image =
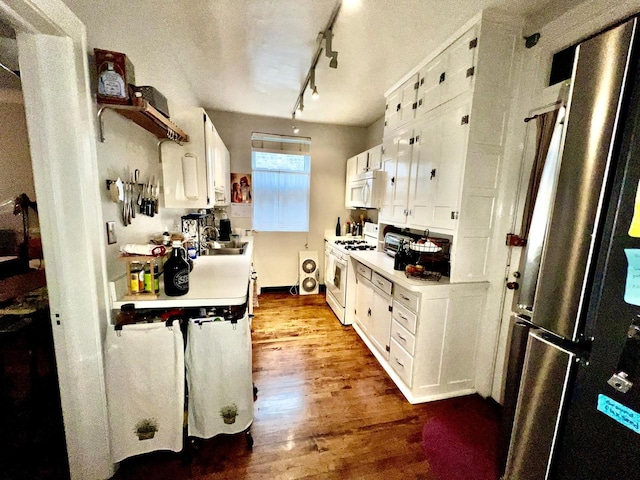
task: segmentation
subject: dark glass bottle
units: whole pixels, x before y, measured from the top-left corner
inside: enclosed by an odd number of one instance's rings
[[[341,229],[340,218],[339,216],[337,220],[336,231],[336,236],[340,236],[341,234]]]
[[[185,260],[185,256],[179,242],[174,242],[171,256],[164,265],[164,291],[167,296],[180,296],[189,292],[189,263]]]

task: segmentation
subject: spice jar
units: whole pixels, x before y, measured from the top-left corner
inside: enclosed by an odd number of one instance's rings
[[[131,293],[140,293],[144,291],[144,269],[143,265],[139,262],[131,262],[130,267],[130,275],[129,279],[130,289]]]
[[[158,264],[154,265],[154,273],[151,272],[151,262],[147,260],[144,270],[144,291],[151,293],[159,293],[159,275]]]

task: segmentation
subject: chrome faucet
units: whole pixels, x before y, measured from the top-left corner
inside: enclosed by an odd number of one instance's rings
[[[211,242],[216,241],[220,238],[220,233],[218,228],[214,226],[209,226],[204,227],[201,232],[203,237],[205,237],[201,239],[201,244],[202,248],[212,248]],[[206,233],[211,229],[212,234]]]

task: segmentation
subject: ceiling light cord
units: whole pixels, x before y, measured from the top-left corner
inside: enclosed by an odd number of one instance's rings
[[[306,88],[310,86],[312,93],[312,97],[315,101],[319,96],[318,90],[315,84],[315,70],[318,62],[323,50],[323,41],[325,48],[326,56],[331,59],[329,65],[330,68],[337,68],[338,63],[337,60],[338,52],[332,50],[333,27],[336,20],[342,4],[342,0],[337,0],[328,22],[325,28],[318,36],[318,43],[316,51],[312,60],[311,65],[304,80],[292,112],[292,120],[295,120],[296,114],[301,115],[304,109],[304,95]],[[294,125],[293,127],[294,133],[298,133],[299,129]]]

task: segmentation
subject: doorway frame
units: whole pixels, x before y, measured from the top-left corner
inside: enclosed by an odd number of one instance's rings
[[[90,87],[85,26],[61,0],[0,0],[0,14],[16,31],[28,132],[46,269],[46,275],[69,467],[71,479],[104,479],[113,476],[114,468],[110,453],[108,419],[102,350],[109,313],[105,252],[106,234],[103,226],[96,147],[95,106]]]

